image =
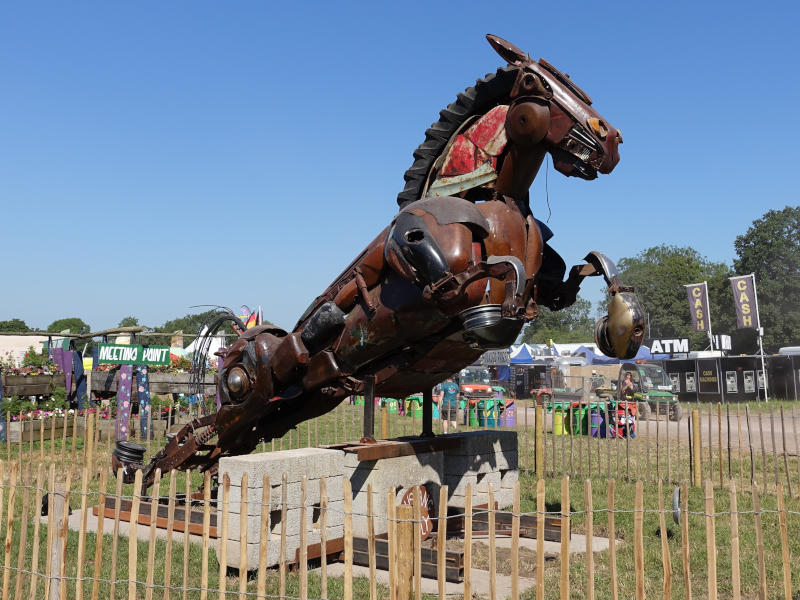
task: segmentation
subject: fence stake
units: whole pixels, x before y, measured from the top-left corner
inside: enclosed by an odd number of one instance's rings
[[[413,529],[413,537],[414,595],[416,600],[421,600],[421,491],[420,486],[414,486],[412,494],[413,518],[414,518]]]
[[[513,487],[512,524],[511,551],[511,600],[519,600],[519,545],[520,523],[520,511],[521,509],[519,481],[515,481]],[[440,600],[445,600],[444,593],[444,585],[440,584]]]
[[[800,443],[800,439],[798,438],[797,427],[797,422],[795,414],[795,407],[796,406],[792,405],[792,418],[793,438],[795,446],[795,452],[799,453],[800,448],[798,448],[798,444]],[[798,479],[800,479],[800,457],[797,461],[798,473]],[[800,488],[797,493],[800,495]]]
[[[766,569],[765,565],[763,532],[759,493],[757,486],[753,484],[752,488],[753,504],[756,541],[757,560],[759,575],[759,600],[766,600],[767,596]]]
[[[655,451],[656,473],[656,479],[660,481],[661,480],[660,463],[660,422],[661,402],[656,400],[656,432]]]
[[[387,529],[389,564],[389,582],[390,600],[396,600],[397,596],[398,578],[398,566],[399,560],[397,556],[398,540],[398,532],[396,516],[396,496],[394,488],[390,488],[387,492]],[[322,593],[323,598],[327,597],[325,593]]]
[[[753,448],[751,431],[750,420],[749,405],[745,404],[745,411],[746,421],[748,436],[748,441],[750,460],[750,475],[749,484],[752,488],[755,484],[754,461],[754,448]]]
[[[207,596],[209,575],[208,568],[209,541],[210,531],[210,512],[211,508],[210,487],[210,471],[204,472],[203,491],[203,512],[202,531],[201,570],[201,581],[200,600],[206,600]]]
[[[73,422],[72,433],[73,437],[72,441],[70,461],[70,471],[75,464],[77,437],[77,422],[78,412],[76,409],[73,414]]]
[[[60,450],[60,464],[63,465],[65,464],[65,456],[67,440],[67,432],[69,425],[69,414],[65,410],[63,418],[62,437],[62,442]]]
[[[408,551],[413,545],[414,528],[412,507],[407,505],[400,505],[397,509],[397,539],[397,547],[398,553]],[[413,593],[413,562],[407,554],[402,556],[397,556],[397,590],[396,594],[397,600],[411,600]]]
[[[111,563],[110,583],[109,598],[115,598],[115,593],[117,569],[117,559],[119,539],[119,532],[121,505],[123,470],[121,467],[117,469],[116,478],[114,512],[114,522],[112,532]]]
[[[767,476],[768,466],[766,454],[764,438],[763,421],[763,413],[760,409],[758,412],[759,419],[759,427],[761,448],[762,462],[762,474],[763,490],[765,494],[767,490]]]
[[[8,501],[6,516],[6,531],[4,551],[4,563],[3,582],[2,599],[7,600],[9,596],[9,589],[10,583],[13,530],[15,511],[15,505],[17,482],[21,462],[21,458],[20,461],[13,463],[11,473],[9,484]],[[62,554],[62,563],[66,555]]]
[[[708,596],[709,600],[716,600],[717,594],[716,544],[715,533],[714,501],[713,482],[709,477],[705,483],[706,540],[707,552],[707,567],[708,589]]]
[[[667,412],[667,417],[665,420],[666,442],[667,466],[667,481],[670,482],[672,481],[671,474],[671,454],[670,431],[670,427],[669,406]],[[676,423],[677,430],[680,431],[680,421],[678,420]]]
[[[647,481],[650,482],[651,480],[650,452],[650,420],[649,416],[645,419],[646,433],[645,437],[646,459],[646,472],[645,476]]]
[[[635,594],[636,600],[644,600],[645,596],[644,581],[644,559],[643,536],[643,484],[641,480],[637,480],[635,487],[634,518],[634,559],[635,581]]]
[[[590,479],[586,479],[584,483],[584,498],[586,514],[585,522],[586,534],[586,561],[587,577],[586,596],[587,600],[594,600],[594,565],[593,542],[593,516],[592,485]],[[538,579],[545,579],[541,575]],[[538,572],[543,574],[543,570]]]
[[[171,573],[172,565],[172,555],[175,508],[175,503],[177,480],[177,473],[175,469],[171,469],[170,474],[168,492],[168,510],[166,534],[165,566],[164,581],[164,592],[163,596],[164,600],[169,600],[170,596]]]
[[[570,509],[570,477],[567,475],[561,479],[561,529],[560,578],[560,596],[561,600],[568,600],[570,595],[569,588],[569,564],[570,560],[569,555]]]
[[[718,444],[718,467],[720,483],[720,488],[723,484],[723,457],[722,434],[722,420],[721,403],[717,402],[717,416],[718,434],[717,438]]]
[[[570,476],[573,476],[575,472],[574,470],[573,451],[573,440],[576,434],[574,426],[574,409],[570,404],[569,411],[569,429],[570,433],[569,438],[569,450],[570,454],[569,463],[569,472]]]
[[[45,592],[44,597],[50,599],[52,596],[51,583],[53,579],[53,559],[55,539],[56,535],[54,526],[55,520],[56,505],[55,482],[55,464],[51,464],[50,467],[48,481],[48,522],[46,536],[46,563]],[[0,514],[2,511],[2,503],[3,489],[0,485]],[[0,483],[3,477],[2,466],[0,463]],[[58,596],[57,589],[53,595]]]
[[[741,600],[740,552],[739,528],[738,515],[738,501],[735,483],[732,479],[730,482],[730,503],[731,535],[731,570],[732,596],[733,600]]]
[[[777,455],[777,447],[775,435],[774,411],[774,407],[772,404],[769,409],[770,417],[770,424],[772,448],[775,479],[776,489],[779,482],[780,477],[779,472],[779,467]]]
[[[40,418],[39,422],[40,428],[40,461],[44,461],[44,420]]]
[[[368,544],[369,560],[370,582],[370,591],[369,589],[370,600],[374,600],[377,598],[376,575],[375,552],[375,533],[374,518],[373,495],[372,485],[368,483],[367,490],[367,514]]]
[[[728,478],[729,480],[733,477],[732,472],[731,447],[731,429],[730,408],[730,404],[726,402],[727,435],[727,448],[728,470]]]
[[[88,484],[89,472],[88,467],[84,466],[82,470],[81,495],[81,511],[80,526],[78,538],[76,577],[75,591],[76,593],[76,600],[82,600],[83,596],[83,578],[87,521],[88,489]]]
[[[608,527],[609,549],[609,565],[610,571],[612,600],[618,600],[618,585],[617,574],[615,520],[615,479],[611,478],[608,484]],[[564,538],[565,536],[562,530],[562,553],[564,550]],[[562,593],[563,600],[567,600],[567,597]],[[568,551],[568,541],[566,545]]]
[[[299,596],[300,600],[307,600],[308,596],[308,567],[307,528],[307,510],[306,506],[307,498],[307,475],[302,475],[301,482],[300,513],[299,552]],[[246,559],[244,563],[240,563],[240,600],[244,600],[244,593],[246,590]],[[246,552],[246,536],[243,542],[242,553]],[[243,580],[245,584],[245,589],[242,589],[241,584]],[[245,483],[243,480],[243,489]],[[244,571],[244,577],[241,576]]]
[[[286,555],[287,517],[287,475],[284,471],[282,475],[281,486],[281,510],[279,564],[279,595],[282,600],[286,595]]]
[[[466,600],[472,598],[471,564],[472,562],[472,534],[473,508],[473,495],[472,484],[468,483],[466,489],[465,508],[464,552],[464,589],[463,596]],[[402,600],[399,596],[397,600]]]
[[[535,465],[537,478],[540,479],[544,476],[543,451],[543,407],[537,403],[535,411]]]
[[[89,476],[93,479],[95,475],[94,466],[94,413],[87,413],[87,428],[85,432],[85,443],[86,447],[85,449],[86,455],[85,457],[86,463],[90,470]]]
[[[344,507],[345,511],[344,536],[345,571],[344,576],[344,600],[352,600],[353,566],[353,526],[352,503],[353,498],[351,484],[349,478],[343,476]]]
[[[443,484],[440,488],[438,520],[437,527],[437,575],[438,591],[440,600],[446,600],[446,588],[445,584],[446,580],[445,564],[446,552],[447,522],[447,514],[448,486]],[[512,533],[512,564],[514,555],[514,539]],[[514,587],[513,574],[512,575],[512,595]]]
[[[537,509],[536,554],[537,573],[536,582],[536,600],[544,600],[544,540],[545,518],[545,484],[543,479],[539,478],[536,487]]]
[[[713,464],[713,445],[712,424],[712,406],[710,402],[708,405],[708,436],[707,441],[708,449],[709,465],[707,473],[708,473],[708,478],[713,480],[714,475]]]
[[[148,545],[147,565],[146,586],[146,600],[152,600],[153,594],[153,587],[155,552],[156,534],[156,526],[158,514],[158,507],[160,492],[161,469],[157,468],[154,475],[154,482],[153,491],[149,501],[150,509],[150,521]]]
[[[185,477],[185,500],[184,523],[183,551],[182,594],[183,600],[187,600],[188,592],[188,565],[189,551],[190,529],[191,495],[191,469],[187,469]]]
[[[30,591],[29,600],[35,600],[38,581],[37,577],[40,546],[40,541],[39,536],[41,520],[39,517],[39,511],[42,505],[42,501],[44,493],[44,466],[41,462],[37,467],[36,488],[34,496],[34,513],[36,517],[34,520],[33,541],[31,571],[31,575],[29,587]]]
[[[778,512],[781,540],[781,547],[784,585],[784,600],[792,600],[791,561],[789,547],[787,521],[787,513],[785,505],[783,487],[782,482],[778,481],[777,486]]]
[[[659,522],[661,543],[662,555],[662,567],[664,576],[663,589],[663,596],[664,600],[669,600],[671,597],[672,575],[672,567],[668,540],[667,535],[666,523],[663,498],[663,488],[662,483],[659,479],[658,486],[659,508]]]
[[[219,562],[218,585],[218,599],[225,600],[227,589],[227,553],[229,533],[230,481],[228,472],[223,475],[221,497],[218,497],[217,513],[218,521],[218,552]],[[240,530],[246,522],[246,514],[240,511]],[[240,499],[243,500],[244,496],[240,494]]]
[[[50,424],[51,427],[50,444],[52,454],[55,454],[56,446],[55,425],[56,421],[56,417],[52,416],[51,415]]]
[[[269,476],[265,474],[262,479],[262,494],[260,515],[259,561],[257,579],[257,599],[266,600],[266,568],[268,545],[270,535],[271,525],[269,518],[271,503],[271,490]],[[323,476],[320,481],[320,504],[321,510],[320,523],[322,574],[322,597],[326,597],[327,587],[325,532],[326,507],[325,486],[325,479]]]
[[[67,551],[68,525],[70,505],[69,506],[71,492],[70,492],[72,480],[72,471],[68,469],[67,473],[65,486],[62,519],[59,525],[58,537],[60,538],[60,542],[58,546],[59,556],[59,586],[58,590],[60,600],[65,600],[67,595],[66,573]]]
[[[793,496],[792,492],[787,453],[786,443],[785,420],[783,406],[780,406],[782,448],[784,468],[786,474],[787,486],[789,498]]]
[[[739,461],[739,472],[740,488],[743,492],[744,488],[743,464],[744,460],[742,454],[742,430],[739,405],[737,402],[736,407],[737,431],[737,436],[738,440],[737,445],[737,454]]]
[[[137,574],[137,561],[138,557],[137,544],[138,540],[137,537],[138,521],[140,506],[142,485],[142,472],[139,468],[135,474],[134,486],[132,494],[132,504],[130,514],[130,523],[128,541],[128,594],[129,600],[137,600],[136,588]]]
[[[22,598],[22,578],[25,565],[27,541],[27,532],[29,520],[29,512],[30,490],[26,485],[23,489],[22,502],[22,514],[20,522],[20,534],[18,546],[17,567],[17,571],[15,583],[15,600]],[[38,521],[38,515],[36,515],[34,509],[34,520]],[[30,476],[24,479],[30,480]]]
[[[488,513],[487,517],[488,523],[489,559],[490,600],[496,600],[496,550],[495,505],[493,483],[488,483]]]
[[[556,475],[556,471],[558,463],[557,458],[557,443],[555,435],[556,428],[555,427],[555,411],[553,409],[551,419],[551,436],[552,456],[552,460],[550,472],[554,476]],[[562,470],[563,468],[563,462],[562,464]],[[563,443],[562,446],[563,449]]]
[[[701,454],[700,427],[699,410],[693,408],[692,413],[692,447],[693,483],[694,487],[701,487],[702,475]]]

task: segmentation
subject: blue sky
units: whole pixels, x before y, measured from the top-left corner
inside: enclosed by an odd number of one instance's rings
[[[16,317],[41,328],[60,317],[80,316],[95,329],[113,326],[128,314],[151,326],[193,311],[196,304],[261,305],[267,318],[286,328],[392,218],[411,154],[440,110],[477,79],[503,65],[483,36],[493,32],[566,71],[592,97],[597,110],[624,133],[620,164],[613,173],[588,183],[543,169],[532,187],[533,212],[557,232],[552,243],[570,265],[580,261],[589,249],[602,250],[615,260],[658,244],[691,245],[711,260],[732,262],[734,239],[767,210],[798,204],[796,176],[800,157],[797,3],[646,3],[518,3],[307,3],[235,2],[39,3],[0,6],[0,217],[3,275],[0,287],[0,320]],[[602,285],[592,281],[583,296],[598,301]]]

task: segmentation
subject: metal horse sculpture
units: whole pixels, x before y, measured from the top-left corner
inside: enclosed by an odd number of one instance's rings
[[[175,435],[147,466],[118,451],[117,464],[126,467],[125,478],[132,481],[134,469],[144,468],[143,486],[152,484],[157,469],[200,467],[215,474],[219,457],[252,452],[260,441],[279,437],[299,423],[327,413],[348,396],[362,392],[368,377],[374,377],[376,395],[399,398],[431,387],[478,358],[487,349],[509,347],[527,321],[535,318],[540,304],[556,311],[572,304],[584,276],[604,275],[611,297],[607,316],[598,322],[594,336],[606,355],[629,358],[636,353],[643,337],[643,313],[632,290],[621,285],[613,262],[599,252],[592,252],[566,276],[566,264],[548,243],[553,233],[532,216],[528,191],[547,153],[560,173],[589,180],[611,172],[619,160],[620,132],[593,109],[590,98],[555,67],[542,59],[535,61],[512,44],[490,34],[487,39],[508,65],[476,82],[442,112],[414,154],[415,161],[405,175],[406,187],[398,196],[399,213],[308,308],[290,333],[268,325],[246,330],[226,351],[218,382],[222,405],[218,412],[195,420]]]

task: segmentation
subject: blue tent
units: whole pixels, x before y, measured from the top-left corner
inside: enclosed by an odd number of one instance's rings
[[[647,347],[641,346],[636,354],[633,358],[624,360],[608,357],[602,354],[598,354],[581,345],[574,353],[574,355],[583,356],[588,360],[591,365],[599,365],[618,364],[628,362],[633,362],[639,360],[662,360],[670,357],[669,355],[661,354],[653,355]]]
[[[521,344],[516,350],[512,350],[510,354],[510,364],[531,364],[535,361],[529,350],[527,344]]]

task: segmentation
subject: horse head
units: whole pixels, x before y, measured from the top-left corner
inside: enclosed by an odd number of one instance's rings
[[[490,34],[487,39],[500,56],[520,71],[509,96],[511,103],[506,122],[506,129],[511,140],[528,144],[542,142],[553,159],[554,167],[565,176],[576,176],[588,180],[595,179],[598,173],[609,174],[620,160],[618,147],[622,142],[622,134],[593,108],[591,98],[566,75],[544,59],[534,60],[527,54],[506,40]]]

